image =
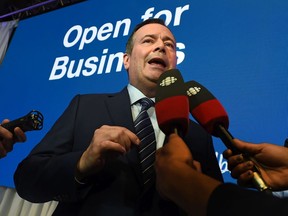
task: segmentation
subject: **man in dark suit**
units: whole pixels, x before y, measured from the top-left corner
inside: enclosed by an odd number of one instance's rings
[[[128,73],[129,83],[121,92],[113,94],[102,94],[76,95],[68,107],[43,139],[19,165],[14,176],[16,190],[21,197],[32,202],[44,202],[52,200],[60,201],[53,215],[132,215],[170,215],[177,216],[183,213],[175,204],[162,198],[155,189],[155,178],[151,178],[149,187],[144,187],[143,182],[138,151],[141,142],[136,134],[133,122],[140,111],[139,99],[146,97],[155,100],[156,89],[159,76],[165,71],[176,67],[176,42],[172,33],[161,19],[149,19],[136,26],[128,40],[126,47],[126,52],[123,57],[124,66]],[[211,136],[204,131],[196,122],[190,121],[188,132],[184,139],[196,160],[200,162],[202,171],[213,178],[223,182],[222,175],[216,158]],[[165,141],[165,134],[159,130],[153,106],[147,111],[152,122],[155,134],[157,148],[161,147]]]

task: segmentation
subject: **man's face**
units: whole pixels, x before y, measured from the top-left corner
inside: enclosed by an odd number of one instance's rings
[[[176,42],[174,37],[170,30],[164,26],[156,23],[151,23],[153,24],[148,24],[138,29],[134,35],[133,39],[134,43],[133,48],[131,54],[124,54],[124,65],[129,74],[129,79],[131,84],[141,90],[144,94],[148,91],[154,91],[157,85],[157,81],[160,75],[165,71],[176,67],[177,58],[176,57]]]

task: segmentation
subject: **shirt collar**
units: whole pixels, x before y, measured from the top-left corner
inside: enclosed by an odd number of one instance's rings
[[[130,98],[130,101],[131,105],[135,104],[137,102],[142,98],[146,97],[141,91],[132,85],[130,84],[128,84],[127,87]],[[155,102],[155,98],[149,98],[152,100]]]

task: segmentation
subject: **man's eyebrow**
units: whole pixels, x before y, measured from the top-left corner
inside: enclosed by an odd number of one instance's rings
[[[175,39],[172,38],[168,36],[164,36],[163,39],[165,41],[169,40],[172,41],[175,45],[176,43]]]
[[[161,39],[164,41],[170,40],[171,41],[175,44],[176,44],[176,41],[172,38],[168,36],[165,36]],[[157,38],[157,35],[159,34],[146,34],[148,35],[144,35],[141,39],[143,39],[147,37],[156,38]]]

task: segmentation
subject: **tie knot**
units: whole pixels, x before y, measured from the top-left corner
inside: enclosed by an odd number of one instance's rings
[[[147,110],[152,106],[154,106],[154,103],[151,99],[147,98],[143,98],[141,99],[140,100],[141,108],[141,112],[143,110]]]

